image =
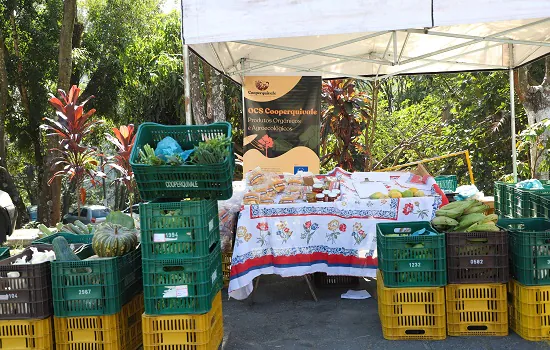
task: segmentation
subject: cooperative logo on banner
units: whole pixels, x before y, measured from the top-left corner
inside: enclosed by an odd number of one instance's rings
[[[264,91],[268,89],[269,85],[269,81],[256,80],[255,83],[256,88],[261,91]]]
[[[271,82],[262,80],[256,80],[255,83],[255,88],[259,91],[248,91],[248,94],[251,95],[270,96],[270,95],[275,96],[277,93],[274,91],[266,91],[269,87]]]

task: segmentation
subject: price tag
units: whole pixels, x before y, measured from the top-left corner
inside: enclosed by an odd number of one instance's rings
[[[154,234],[153,237],[153,241],[156,242],[166,242],[166,238],[165,234]]]
[[[188,297],[189,293],[188,292],[188,286],[186,285],[179,285],[181,286],[176,286],[176,298],[183,298]]]

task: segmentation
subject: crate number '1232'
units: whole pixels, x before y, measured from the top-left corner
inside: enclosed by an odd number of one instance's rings
[[[411,262],[413,263],[409,263],[409,265],[412,269],[413,268],[421,267],[421,263],[419,262]]]

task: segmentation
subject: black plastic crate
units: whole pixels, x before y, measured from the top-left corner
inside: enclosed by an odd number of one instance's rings
[[[500,232],[450,232],[446,233],[447,264],[447,278],[449,284],[469,284],[492,283],[507,283],[509,276],[508,241],[508,234],[505,230]]]
[[[319,272],[314,274],[314,282],[316,287],[321,288],[340,287],[353,288],[359,286],[359,278],[355,276],[327,275],[326,273]]]
[[[26,248],[22,253],[0,261],[0,319],[41,319],[49,317],[53,314],[51,282],[51,267],[50,262],[46,262],[39,264],[31,264],[11,265],[17,259],[25,256],[28,262],[32,257],[32,252],[30,248]],[[39,251],[52,250],[51,245],[34,245]],[[20,275],[17,277],[7,277],[13,275]]]

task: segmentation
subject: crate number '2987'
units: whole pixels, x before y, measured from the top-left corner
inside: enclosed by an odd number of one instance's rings
[[[421,267],[421,263],[419,262],[411,262],[410,264],[409,262],[409,267],[413,268],[417,268]]]
[[[79,295],[87,295],[91,294],[91,289],[83,289],[79,290]]]

